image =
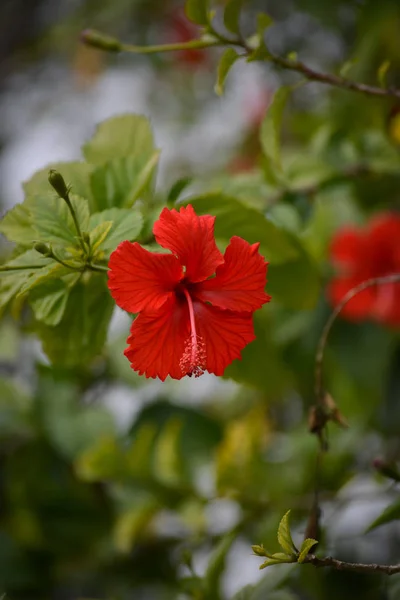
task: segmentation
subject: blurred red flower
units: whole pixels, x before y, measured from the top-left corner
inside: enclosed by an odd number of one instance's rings
[[[333,304],[337,305],[350,289],[368,279],[396,273],[400,273],[400,215],[392,213],[378,215],[367,224],[362,230],[352,226],[345,227],[337,232],[332,241],[330,251],[331,260],[338,270],[337,276],[333,279],[328,288],[328,296]],[[358,294],[346,304],[341,314],[351,320],[355,321],[369,318],[394,326],[400,325],[400,284],[393,283],[370,287]]]
[[[190,21],[186,16],[184,10],[176,10],[169,19],[168,25],[167,40],[169,43],[186,42],[199,38],[199,27]],[[196,68],[206,66],[209,62],[209,58],[206,51],[201,49],[184,49],[176,52],[177,62],[184,66],[191,68]]]
[[[254,339],[253,312],[271,299],[265,292],[267,262],[258,252],[259,242],[251,245],[240,237],[233,236],[223,256],[217,247],[214,236],[214,217],[209,215],[197,216],[192,206],[188,205],[179,210],[164,208],[152,231],[159,245],[171,251],[171,254],[149,252],[138,243],[122,242],[110,256],[108,286],[117,304],[126,311],[139,314],[133,322],[125,353],[135,371],[148,377],[164,379],[169,375],[176,380],[188,375],[200,376],[205,370],[221,376],[226,368],[234,359],[240,358],[241,350]]]

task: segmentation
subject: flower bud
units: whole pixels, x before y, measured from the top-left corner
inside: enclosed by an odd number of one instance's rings
[[[264,545],[254,545],[253,544],[252,549],[255,555],[264,557],[265,555],[266,557],[266,552],[263,546]]]
[[[88,29],[81,32],[81,41],[87,45],[93,47],[106,51],[111,52],[120,52],[122,49],[122,45],[119,40],[110,36],[104,34],[95,30]]]
[[[34,248],[36,251],[44,256],[51,256],[52,254],[52,252],[49,246],[46,244],[42,242],[38,242],[34,244]]]
[[[55,190],[60,197],[64,199],[68,199],[68,195],[69,191],[64,179],[61,174],[57,171],[52,168],[49,172],[48,180],[51,185]]]

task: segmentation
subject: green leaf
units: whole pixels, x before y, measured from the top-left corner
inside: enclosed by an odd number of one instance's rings
[[[53,163],[38,171],[28,180],[23,183],[23,186],[26,196],[33,196],[47,193],[52,191],[48,178],[50,169],[53,169],[59,172],[63,177],[67,185],[70,186],[72,193],[87,199],[91,203],[92,201],[89,180],[89,176],[91,171],[91,166],[83,162],[67,162],[63,163]]]
[[[385,60],[380,66],[378,70],[377,76],[379,84],[382,88],[385,88],[387,84],[387,74],[390,67],[391,63],[389,60]]]
[[[123,473],[124,461],[125,458],[121,448],[118,445],[114,436],[107,435],[101,437],[95,441],[93,445],[86,449],[83,453],[79,455],[75,462],[75,469],[78,476],[85,481],[92,482],[101,481],[105,479],[118,480]]]
[[[232,236],[238,235],[250,243],[260,242],[260,251],[270,263],[278,264],[295,259],[299,254],[299,250],[292,238],[288,233],[270,221],[260,212],[235,198],[216,193],[211,193],[185,200],[185,204],[191,203],[198,214],[210,214],[216,216],[215,227],[216,238],[227,244]]]
[[[143,154],[137,155],[133,154],[127,157],[119,158],[113,160],[95,169],[91,176],[91,185],[93,196],[96,202],[96,206],[101,210],[114,207],[130,207],[139,197],[150,193],[152,188],[153,178],[159,157],[159,151],[153,151],[151,155]]]
[[[302,564],[305,560],[310,551],[318,542],[317,540],[310,538],[308,538],[304,540],[300,549],[299,555],[297,561]]]
[[[61,320],[64,314],[71,288],[78,282],[81,276],[81,272],[72,272],[59,265],[63,270],[59,269],[57,278],[55,276],[57,271],[53,271],[45,274],[41,280],[37,280],[29,287],[29,302],[33,310],[37,320],[52,326],[57,325]]]
[[[28,250],[17,257],[7,262],[7,266],[12,267],[29,267],[37,265],[38,268],[32,268],[21,269],[14,271],[0,271],[0,310],[3,310],[9,302],[15,298],[20,290],[28,281],[30,276],[36,276],[49,266],[54,261],[39,254],[34,250]]]
[[[32,434],[32,427],[30,423],[29,414],[31,406],[31,399],[26,395],[26,391],[16,382],[9,381],[0,377],[0,441],[9,438],[14,441],[20,436],[28,436]]]
[[[284,307],[300,310],[307,310],[312,309],[316,306],[322,286],[322,279],[317,264],[299,244],[298,247],[299,254],[298,258],[292,261],[288,261],[283,264],[269,264],[267,279],[268,277],[267,289],[269,294]]]
[[[185,6],[185,11],[188,18],[193,22],[199,25],[208,25],[208,0],[187,0]]]
[[[292,556],[298,552],[294,544],[292,539],[290,530],[289,521],[290,509],[283,517],[279,525],[278,530],[278,542],[284,551],[286,555]],[[276,555],[273,556],[276,557]]]
[[[69,380],[64,380],[61,386],[52,378],[42,386],[41,408],[43,412],[42,423],[46,437],[50,440],[51,444],[65,457],[69,459],[76,459],[102,439],[106,437],[115,437],[115,423],[109,411],[99,405],[93,406],[84,406],[79,401],[79,389]]]
[[[220,589],[220,583],[221,577],[225,568],[226,558],[229,551],[238,534],[235,533],[229,533],[224,535],[220,542],[215,547],[211,554],[206,572],[204,576],[205,596],[208,600],[218,600],[221,598]]]
[[[106,238],[110,231],[113,225],[113,221],[105,221],[101,222],[92,229],[91,230],[89,235],[90,239],[90,243],[93,255],[96,256],[98,252],[100,247]],[[119,210],[117,209],[110,209],[113,210]]]
[[[224,378],[229,378],[239,383],[254,387],[264,392],[269,396],[273,397],[278,396],[288,389],[292,381],[292,377],[277,349],[271,337],[271,331],[270,318],[271,306],[267,304],[261,310],[257,311],[254,316],[255,340],[246,346],[242,353],[242,359],[233,361],[227,368],[224,373]]]
[[[120,115],[111,118],[103,122],[97,126],[95,133],[91,140],[84,145],[82,150],[85,157],[88,162],[94,165],[101,165],[120,158],[126,158],[130,156],[151,156],[155,150],[152,132],[148,118],[142,115]]]
[[[36,239],[41,241],[66,247],[73,247],[77,245],[77,233],[74,222],[69,209],[65,201],[51,193],[47,195],[39,195],[29,198],[29,206],[32,216],[32,221],[37,235]],[[70,198],[71,203],[74,208],[81,231],[86,231],[89,224],[89,206],[87,200],[71,193]]]
[[[152,498],[145,498],[136,502],[136,505],[130,507],[118,516],[113,533],[113,540],[116,548],[119,552],[128,553],[134,545],[137,539],[146,528],[156,513],[161,509],[158,501]]]
[[[376,528],[384,524],[400,519],[400,501],[398,500],[387,507],[379,517],[373,521],[366,531],[367,532],[371,531]]]
[[[265,32],[273,23],[272,18],[268,15],[264,13],[257,14],[257,30],[256,34],[249,39],[247,43],[250,48],[254,48],[254,51],[248,56],[247,62],[260,61],[268,60],[270,54],[265,43]]]
[[[217,78],[217,82],[215,86],[215,91],[219,96],[223,95],[224,90],[224,86],[226,78],[230,70],[233,65],[241,56],[232,48],[227,48],[222,55],[218,65]]]
[[[167,205],[172,207],[179,198],[181,194],[192,181],[192,177],[184,177],[177,180],[171,187],[168,193],[167,198]]]
[[[184,470],[180,448],[180,436],[182,428],[182,421],[177,418],[172,418],[164,426],[157,439],[154,450],[153,472],[158,480],[170,486],[177,485],[183,479]]]
[[[240,34],[240,14],[245,0],[228,0],[224,13],[224,24],[226,28],[230,31],[235,34]]]
[[[289,563],[294,561],[289,556],[285,555],[282,556],[284,556],[291,560],[282,560],[278,558],[274,559],[268,559],[263,563],[259,566],[260,571],[261,570],[269,566],[276,565],[276,564]]]
[[[64,314],[67,304],[69,293],[69,289],[62,280],[53,280],[35,290],[32,298],[30,298],[30,302],[37,320],[42,322],[47,325],[54,326],[60,322]]]
[[[51,259],[47,265],[40,269],[35,270],[30,273],[26,281],[23,285],[19,291],[18,295],[20,296],[30,291],[34,288],[54,278],[55,279],[71,273],[71,270],[58,263]],[[35,254],[38,256],[38,253]]]
[[[292,87],[284,86],[276,91],[273,99],[267,111],[261,126],[260,133],[260,138],[261,144],[265,158],[266,175],[268,180],[272,183],[278,183],[281,176],[280,143],[282,121],[284,108],[289,97],[292,91]]]
[[[105,279],[103,275],[92,274],[86,285],[81,281],[71,290],[62,320],[55,326],[51,327],[38,323],[38,333],[43,345],[43,349],[53,364],[69,367],[75,367],[89,362],[100,353],[105,342],[109,323],[114,306],[114,303],[107,289]]]
[[[89,224],[91,232],[102,223],[112,222],[112,225],[108,231],[107,235],[99,245],[99,249],[108,252],[115,249],[121,242],[125,240],[134,241],[141,232],[143,224],[143,217],[140,211],[136,208],[130,209],[122,209],[112,208],[92,215]]]
[[[23,246],[31,245],[31,241],[35,238],[35,230],[33,229],[31,215],[28,207],[26,203],[15,205],[12,209],[7,212],[0,222],[0,232],[11,241],[15,242]]]

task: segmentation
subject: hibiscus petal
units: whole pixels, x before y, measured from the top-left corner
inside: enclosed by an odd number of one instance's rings
[[[365,245],[363,233],[358,230],[355,227],[349,226],[341,229],[336,233],[331,243],[330,250],[330,254],[332,262],[337,265],[343,267],[350,272],[352,270],[356,268],[364,253]]]
[[[140,313],[134,321],[131,328],[131,334],[127,341],[129,347],[125,350],[125,354],[131,363],[131,367],[141,375],[145,374],[147,378],[160,378],[163,382],[169,374],[173,379],[181,379],[185,374],[182,370],[180,362],[185,350],[185,345],[190,334],[189,316],[187,303],[174,298],[160,309],[151,313]]]
[[[110,291],[118,306],[131,313],[156,310],[162,306],[167,300],[173,297],[175,285],[182,279],[183,273],[182,267],[176,257],[172,255],[148,252],[137,243],[132,243],[124,240],[111,255],[109,263],[108,284]]]
[[[196,301],[193,304],[194,308],[198,340],[199,339],[205,347],[205,367],[207,371],[216,375],[222,375],[226,367],[235,359],[241,359],[241,352],[249,343],[255,339],[252,313],[248,312],[243,313],[224,310],[206,304]]]
[[[217,267],[224,262],[223,256],[216,246],[214,235],[214,224],[215,218],[209,215],[197,216],[192,206],[188,205],[187,207],[181,207],[179,212],[173,209],[164,208],[158,221],[154,223],[153,232],[157,242],[163,247],[172,251],[186,268],[185,276],[189,281],[198,282],[203,280],[215,273]]]
[[[193,295],[204,302],[209,302],[213,305],[223,309],[227,309],[240,312],[257,310],[272,298],[264,290],[266,283],[267,261],[258,253],[259,243],[251,245],[240,237],[233,236],[224,254],[225,262],[217,268],[215,277],[196,285],[193,291]]]

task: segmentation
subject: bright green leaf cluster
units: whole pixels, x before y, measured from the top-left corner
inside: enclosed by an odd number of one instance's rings
[[[278,541],[283,551],[272,554],[266,551],[263,545],[253,545],[252,549],[255,555],[262,557],[267,557],[266,561],[260,565],[260,569],[277,564],[298,562],[299,563],[304,563],[312,547],[316,545],[319,541],[309,538],[304,540],[299,551],[294,544],[290,530],[289,521],[290,509],[283,517],[280,522],[277,533]]]

